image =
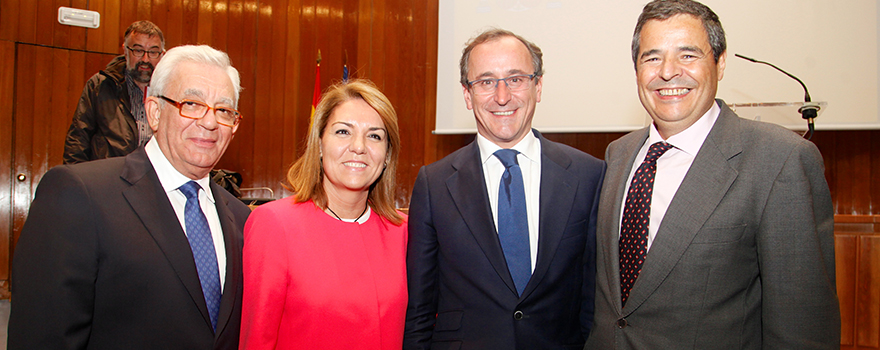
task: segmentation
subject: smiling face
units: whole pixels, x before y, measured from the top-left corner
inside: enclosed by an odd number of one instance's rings
[[[205,177],[220,159],[238,127],[229,127],[218,124],[213,111],[209,111],[202,119],[192,119],[181,116],[178,109],[173,105],[154,96],[149,96],[145,105],[149,122],[154,134],[157,144],[173,167],[182,174],[192,179],[199,179]],[[202,102],[211,107],[221,107],[234,108],[235,104],[233,83],[225,70],[217,66],[182,61],[175,67],[163,95],[178,102],[185,99]]]
[[[496,90],[493,94],[483,95],[476,94],[468,86],[463,86],[463,93],[468,109],[473,110],[476,119],[478,132],[492,142],[503,148],[510,148],[520,141],[530,131],[536,104],[541,101],[542,77],[537,77],[528,83],[528,88],[520,91],[510,91],[503,81],[498,83]],[[468,81],[491,78],[496,79],[525,74],[534,74],[534,69],[531,57],[525,45],[514,37],[505,36],[498,39],[486,42],[473,48],[468,61]]]
[[[364,196],[369,192],[369,188],[377,180],[384,170],[388,147],[387,132],[381,117],[371,106],[361,99],[353,99],[342,103],[331,112],[321,138],[321,144],[322,164],[324,173],[323,185],[326,193],[355,192],[361,192]]]
[[[726,52],[721,54],[716,64],[708,37],[700,19],[691,15],[681,14],[662,20],[651,20],[645,23],[640,34],[640,45],[636,65],[638,89],[641,102],[651,117],[661,136],[666,139],[688,128],[710,109],[716,94],[718,82],[722,79],[726,61]]]
[[[154,59],[149,57],[149,54],[145,52],[143,56],[139,58],[134,55],[128,48],[122,47],[125,54],[127,70],[138,84],[149,84],[151,77],[156,65],[161,60],[162,55]],[[124,45],[132,49],[148,51],[163,51],[161,39],[158,35],[149,35],[141,33],[132,33],[125,41]]]

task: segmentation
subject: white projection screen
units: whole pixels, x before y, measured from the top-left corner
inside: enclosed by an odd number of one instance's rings
[[[464,105],[458,70],[458,61],[465,42],[486,28],[493,27],[508,29],[536,43],[544,52],[545,73],[542,100],[537,106],[533,126],[543,132],[608,132],[634,130],[647,125],[649,119],[637,97],[635,74],[630,53],[630,46],[633,29],[646,0],[597,1],[593,0],[439,0],[439,11],[437,109],[435,134],[475,133],[476,128],[473,115]],[[772,68],[734,57],[735,53],[772,63],[802,79],[809,89],[813,100],[827,103],[814,123],[819,130],[880,129],[878,113],[878,1],[792,0],[704,0],[718,14],[727,34],[728,48],[727,67],[717,95],[729,104],[803,101],[804,91],[797,82]],[[746,118],[756,118],[799,130],[805,129],[806,124],[794,108],[778,113],[762,112],[747,108],[737,108],[737,113]]]

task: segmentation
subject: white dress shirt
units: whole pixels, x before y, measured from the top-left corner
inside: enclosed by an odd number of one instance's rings
[[[541,145],[539,140],[532,132],[528,132],[524,139],[511,148],[518,151],[517,160],[523,175],[523,179],[529,230],[529,240],[531,267],[533,272],[536,263],[539,227],[539,209],[541,173]],[[482,167],[496,230],[498,225],[498,198],[501,179],[505,170],[504,166],[498,158],[494,156],[494,152],[502,148],[477,133],[477,142],[480,152]]]
[[[657,167],[651,201],[648,239],[646,251],[649,250],[670,204],[672,200],[720,113],[717,103],[713,103],[711,108],[699,119],[692,125],[683,131],[663,140],[653,123],[650,125],[649,136],[637,155],[632,166],[624,193],[627,194],[634,175],[638,168],[644,160],[651,144],[664,141],[674,146],[657,159]],[[626,199],[625,195],[621,206],[620,219],[622,220]]]
[[[154,138],[145,145],[147,155],[157,174],[160,182],[168,197],[184,232],[186,233],[185,217],[184,211],[187,197],[177,188],[192,180],[177,171],[165,157]],[[226,272],[226,266],[225,243],[219,218],[210,186],[210,180],[208,176],[195,181],[200,185],[199,202],[202,210],[208,222],[212,236],[218,264],[220,283],[222,293],[225,282]]]

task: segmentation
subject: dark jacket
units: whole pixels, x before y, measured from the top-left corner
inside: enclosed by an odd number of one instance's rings
[[[78,163],[93,160],[127,155],[138,147],[138,132],[136,119],[131,112],[131,105],[124,72],[126,65],[125,57],[121,55],[113,59],[104,69],[90,78],[85,85],[65,141],[63,159],[65,164]]]

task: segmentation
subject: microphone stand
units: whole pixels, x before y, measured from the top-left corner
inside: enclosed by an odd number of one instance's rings
[[[798,82],[803,87],[805,94],[804,101],[804,105],[797,110],[801,114],[803,119],[807,120],[808,125],[808,129],[802,136],[809,140],[814,135],[814,119],[818,116],[818,112],[821,107],[817,104],[812,102],[810,95],[806,86],[800,79],[776,66],[770,63],[763,61],[761,61],[738,54],[735,54],[735,56],[749,61],[755,63],[765,64],[785,74]]]

